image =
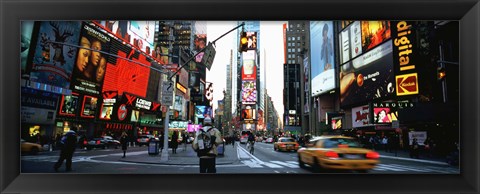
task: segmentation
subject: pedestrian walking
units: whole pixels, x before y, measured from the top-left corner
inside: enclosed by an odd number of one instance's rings
[[[199,158],[200,173],[216,173],[216,156],[218,155],[217,146],[222,143],[221,135],[220,131],[212,126],[212,120],[210,117],[206,117],[203,123],[203,127],[197,131],[194,141],[192,144],[192,148],[196,151]]]
[[[172,154],[176,154],[176,150],[178,147],[178,132],[176,131],[174,131],[172,135],[171,140]]]
[[[77,140],[76,133],[77,129],[73,126],[70,131],[66,132],[66,133],[61,139],[61,143],[62,143],[61,147],[60,157],[56,163],[55,162],[54,169],[58,173],[58,169],[62,166],[64,160],[66,160],[66,171],[68,172],[72,170],[72,157],[77,145]]]
[[[120,138],[120,142],[122,146],[123,156],[122,158],[125,158],[126,156],[127,147],[128,141],[128,136],[126,132],[123,132]]]
[[[410,157],[413,158],[417,158],[418,160],[419,156],[419,146],[416,138],[415,137],[412,141],[412,144],[410,150]]]
[[[381,142],[385,152],[389,152],[388,147],[387,149],[388,144],[388,140],[387,136],[384,136],[382,140],[382,142]]]

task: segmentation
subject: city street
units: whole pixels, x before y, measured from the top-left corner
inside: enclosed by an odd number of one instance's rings
[[[111,174],[160,174],[183,173],[187,174],[198,173],[198,159],[192,149],[189,143],[185,152],[183,145],[179,146],[176,156],[169,153],[170,158],[168,162],[160,163],[160,155],[156,156],[152,156],[148,155],[147,147],[129,147],[126,159],[121,158],[123,154],[121,149],[111,149],[77,150],[74,155],[73,164],[73,171],[67,173],[88,173]],[[245,144],[240,144],[237,142],[234,148],[230,145],[225,146],[225,155],[217,158],[217,173],[239,174],[242,173],[266,173],[297,174],[313,173],[310,168],[301,169],[298,165],[298,161],[296,152],[278,152],[273,150],[273,144],[256,143],[254,155],[249,154],[245,148]],[[436,162],[430,161],[388,156],[382,154],[380,158],[380,164],[368,173],[401,174],[459,174],[459,168]],[[54,151],[50,152],[42,152],[37,155],[25,155],[21,157],[21,173],[55,173],[53,166],[57,160],[59,155],[59,151]],[[65,173],[65,163],[58,173]],[[341,173],[351,173],[342,171]],[[333,171],[330,173],[339,173]]]

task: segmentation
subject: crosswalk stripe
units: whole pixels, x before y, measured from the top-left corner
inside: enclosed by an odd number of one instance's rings
[[[430,172],[428,171],[427,171],[411,167],[404,166],[395,164],[390,164],[390,166],[401,168],[413,171],[422,172]]]
[[[264,162],[264,164],[262,164],[270,168],[284,168],[284,167],[279,165],[267,162]]]
[[[396,171],[402,171],[402,172],[407,170],[402,169],[394,168],[386,166],[377,165],[374,169],[374,170],[381,169]]]
[[[248,166],[252,168],[262,168],[264,167],[260,165],[257,161],[253,160],[244,160],[241,162]]]
[[[271,161],[269,162],[274,163],[285,166],[292,168],[299,168],[299,166],[298,166],[284,162],[278,161]]]

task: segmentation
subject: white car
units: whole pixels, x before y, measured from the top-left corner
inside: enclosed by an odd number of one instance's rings
[[[248,140],[248,136],[244,136],[240,138],[240,143],[242,144],[246,144]]]

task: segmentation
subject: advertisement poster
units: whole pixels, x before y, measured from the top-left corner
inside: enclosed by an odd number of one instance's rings
[[[361,33],[361,28],[360,23],[359,21],[355,21],[349,28],[350,32],[350,44],[351,58],[355,58],[356,57],[362,53],[362,41],[361,43],[362,38]]]
[[[81,22],[76,21],[70,22],[51,21],[49,22],[44,21],[35,23],[36,29],[38,25],[38,31],[35,35],[37,38],[35,49],[33,51],[33,57],[31,66],[30,79],[31,81],[43,83],[64,88],[70,88],[70,84],[72,75],[73,68],[75,64],[75,59],[77,52],[77,47],[69,46],[61,44],[60,43],[75,45],[79,45],[79,39],[81,26]],[[51,42],[57,42],[60,44],[53,43]]]
[[[246,106],[242,111],[242,115],[241,115],[243,120],[252,120],[256,119],[255,109],[251,106]]]
[[[148,81],[150,76],[150,68],[151,63],[147,60],[146,56],[143,55],[126,45],[121,42],[116,40],[112,40],[110,53],[129,59],[136,62],[128,61],[122,58],[110,57],[107,64],[107,73],[105,76],[105,80],[103,83],[103,91],[118,91],[119,96],[125,92],[127,92],[142,97],[146,97],[146,93],[148,85]],[[138,63],[145,64],[140,66]]]
[[[206,106],[195,106],[195,116],[198,118],[204,118],[204,116],[206,112]]]
[[[98,98],[89,96],[84,96],[84,98],[82,112],[81,116],[84,117],[94,118],[94,117],[96,110]]]
[[[144,52],[149,55],[151,56],[154,43],[155,21],[130,21],[128,31],[129,29],[129,32],[130,36],[131,34],[130,43]]]
[[[342,121],[343,117],[344,116],[336,116],[338,117],[333,117],[331,120],[331,124],[332,130],[336,130],[344,128],[343,127]]]
[[[256,69],[257,71],[257,68],[254,60],[245,60],[244,62],[243,60],[242,73],[242,80],[256,80],[257,74]]]
[[[71,89],[77,92],[92,95],[100,95],[102,88],[102,84],[104,79],[107,66],[107,60],[109,56],[101,52],[110,52],[110,46],[111,38],[94,27],[85,23],[82,25],[82,31],[80,39],[80,46],[83,47],[78,50],[73,73]],[[84,48],[89,48],[94,50],[82,49]]]
[[[247,50],[256,50],[257,48],[257,32],[246,32],[247,36]]]
[[[69,96],[62,95],[62,98],[60,106],[60,115],[75,116],[76,112],[76,111],[78,108],[79,100],[78,95],[67,95]]]
[[[194,52],[197,53],[199,52],[206,47],[207,43],[207,35],[205,34],[195,34],[194,39]],[[195,62],[200,63],[201,63],[204,53],[205,52],[202,52],[195,57]]]
[[[34,21],[21,21],[21,34],[20,51],[21,65],[21,69],[22,75],[27,74],[28,71],[29,73],[29,70],[27,70],[27,60],[30,50],[32,38],[33,29],[34,25]]]
[[[427,138],[427,132],[425,131],[413,131],[408,133],[409,139],[409,145],[413,145],[412,144],[414,137],[417,141],[418,145],[424,145],[424,143]]]
[[[373,120],[374,118],[374,123],[378,124],[385,123],[392,123],[393,121],[397,121],[398,115],[397,109],[393,108],[388,108],[384,107],[380,108],[374,107],[373,110],[374,115]]]
[[[395,94],[395,76],[393,70],[392,41],[388,41],[372,50],[341,66],[340,75],[340,100],[341,106],[346,106],[358,103],[364,103],[379,98],[390,97]]]
[[[257,98],[256,81],[242,81],[242,91],[241,96],[242,98],[242,102],[247,103],[252,103],[256,102]]]
[[[311,53],[311,73],[311,92],[312,96],[316,96],[323,93],[327,92],[335,88],[335,62],[333,38],[333,21],[310,21]]]
[[[349,26],[348,28],[341,32],[339,39],[340,41],[340,48],[341,62],[342,64],[350,60],[350,49]]]
[[[361,21],[362,31],[362,51],[366,52],[367,51],[382,43],[387,40],[391,38],[391,34],[390,21]]]
[[[49,125],[55,122],[55,110],[45,109],[41,108],[37,108],[22,106],[21,109],[21,122],[23,123],[42,124]]]
[[[164,47],[159,44],[155,43],[154,46],[155,49],[152,52],[152,57],[156,59],[159,63],[163,65],[168,64],[169,64],[169,60],[168,55],[169,54],[168,49],[167,47]]]
[[[370,111],[369,110],[369,106],[362,106],[358,107],[352,108],[352,127],[356,128],[358,127],[362,127],[368,125],[370,120],[369,121],[370,116],[369,118]]]
[[[105,103],[101,109],[101,114],[100,119],[109,120],[111,120],[111,116],[113,111],[113,105],[105,105]]]

